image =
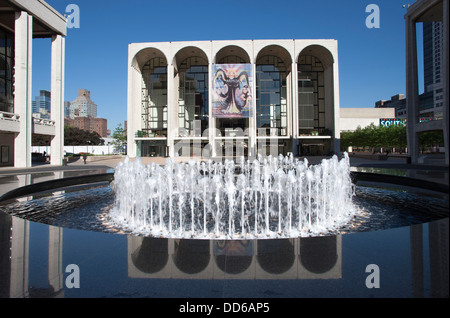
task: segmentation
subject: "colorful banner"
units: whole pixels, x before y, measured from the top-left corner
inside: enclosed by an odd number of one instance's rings
[[[212,116],[218,118],[246,118],[252,116],[252,94],[251,90],[252,84],[252,64],[213,64],[212,69]]]

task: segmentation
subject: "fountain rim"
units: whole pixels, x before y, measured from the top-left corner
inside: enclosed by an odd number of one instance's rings
[[[20,187],[5,193],[0,198],[0,203],[22,197],[39,194],[50,193],[65,189],[69,189],[75,186],[90,186],[94,185],[101,186],[106,186],[114,182],[114,172],[109,173],[94,174],[71,177],[57,179],[40,182]],[[421,189],[445,194],[449,194],[449,186],[445,184],[408,177],[383,174],[373,173],[354,171],[350,171],[350,176],[353,184],[357,185],[361,181],[368,181],[383,185],[387,187],[396,185],[404,187]]]

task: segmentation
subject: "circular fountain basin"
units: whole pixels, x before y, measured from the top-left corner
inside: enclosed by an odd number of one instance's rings
[[[52,192],[49,182],[47,192],[38,194],[39,184],[4,195],[1,200],[0,210],[25,219],[50,225],[94,231],[130,234],[147,237],[232,240],[287,238],[311,236],[320,236],[380,230],[427,222],[447,217],[449,208],[448,197],[436,195],[421,195],[410,191],[358,185],[358,179],[369,180],[368,174],[360,175],[350,172],[345,156],[341,161],[334,159],[315,166],[282,159],[282,170],[272,162],[259,163],[259,184],[254,178],[247,165],[246,179],[234,165],[222,165],[220,173],[213,170],[195,170],[202,164],[186,163],[177,167],[168,162],[163,168],[155,165],[144,166],[138,161],[124,163],[122,167],[117,167],[115,174],[105,174],[72,180],[72,184],[89,184],[90,189],[67,188],[66,183],[51,182],[60,191]],[[295,167],[303,179],[288,178],[291,174],[288,166]],[[334,189],[327,182],[338,175],[340,182],[333,180],[338,186]],[[375,176],[372,181],[387,182],[386,177]],[[178,185],[172,181],[182,180],[184,192],[180,192]],[[408,179],[397,179],[397,183],[408,184]],[[167,171],[171,171],[172,184],[167,178]],[[14,199],[14,192],[16,196],[29,195],[21,199]],[[175,174],[181,167],[185,169],[183,173]],[[134,209],[120,209],[120,205]],[[332,210],[333,205],[342,208]],[[252,187],[243,185],[253,182]],[[154,172],[162,173],[156,178]],[[299,194],[308,195],[298,199]],[[122,177],[128,181],[122,184]],[[129,182],[136,182],[133,188]],[[109,183],[114,178],[114,186]],[[120,196],[126,193],[125,200]],[[301,180],[303,187],[298,187]],[[222,223],[216,223],[219,218]]]

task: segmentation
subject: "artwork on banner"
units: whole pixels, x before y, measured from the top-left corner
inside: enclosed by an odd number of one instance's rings
[[[213,117],[220,118],[246,118],[252,116],[252,94],[251,90],[252,84],[252,64],[214,64],[212,68],[212,80],[212,109]]]

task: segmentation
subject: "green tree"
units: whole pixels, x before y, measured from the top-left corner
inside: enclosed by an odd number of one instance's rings
[[[359,125],[356,130],[352,132],[341,132],[341,150],[344,151],[350,146],[357,147],[370,147],[373,152],[375,148],[403,148],[407,146],[406,127],[404,126],[398,126],[392,125],[388,127],[372,125],[362,128]]]
[[[444,144],[444,137],[442,129],[437,131],[426,131],[419,134],[419,141],[420,147],[422,151],[425,151],[427,147],[436,147],[443,146]]]
[[[32,137],[32,145],[35,146],[50,146],[52,137],[48,135],[45,135],[35,134],[33,132]]]
[[[101,137],[97,132],[91,132],[74,127],[65,125],[64,128],[64,144],[67,145],[104,145],[104,141]]]
[[[122,125],[119,123],[117,127],[115,129],[112,135],[113,140],[114,139],[110,144],[114,145],[116,150],[122,153],[126,153],[127,139],[127,132],[125,128],[122,128]]]

